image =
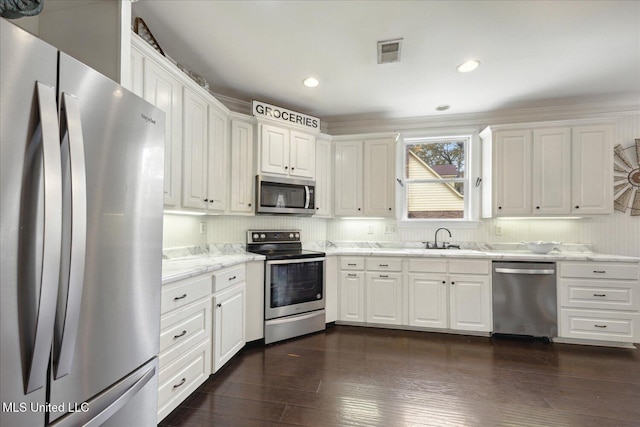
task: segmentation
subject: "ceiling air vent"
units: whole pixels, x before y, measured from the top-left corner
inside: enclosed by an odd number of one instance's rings
[[[401,44],[403,39],[402,38],[398,39],[378,42],[377,46],[378,56],[378,64],[383,64],[396,62],[400,62]]]

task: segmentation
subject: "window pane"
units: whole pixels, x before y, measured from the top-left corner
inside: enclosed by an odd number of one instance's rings
[[[464,218],[464,183],[407,183],[408,218],[450,219],[457,218]]]
[[[454,140],[450,141],[442,141],[407,145],[406,160],[407,158],[406,170],[407,178],[426,178],[430,179],[451,178],[463,178],[465,175],[465,163],[464,140]]]

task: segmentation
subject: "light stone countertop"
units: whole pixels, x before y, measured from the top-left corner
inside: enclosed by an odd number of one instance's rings
[[[385,256],[396,257],[457,258],[526,261],[580,261],[603,262],[621,262],[636,263],[640,262],[640,257],[594,253],[587,245],[564,244],[546,254],[535,254],[521,244],[476,244],[466,245],[461,249],[424,249],[415,244],[397,244],[350,242],[314,242],[303,246],[307,249],[324,251],[329,256],[351,255],[356,256]],[[164,250],[164,257],[162,267],[162,285],[247,262],[265,260],[264,256],[246,252],[243,244],[223,244],[193,247]]]

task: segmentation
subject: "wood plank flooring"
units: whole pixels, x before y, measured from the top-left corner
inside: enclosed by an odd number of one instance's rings
[[[609,426],[640,426],[640,350],[556,344],[432,333],[343,326],[334,326],[324,332],[266,346],[249,346],[214,375],[180,406],[160,423],[161,427],[232,426],[556,426],[604,427]]]

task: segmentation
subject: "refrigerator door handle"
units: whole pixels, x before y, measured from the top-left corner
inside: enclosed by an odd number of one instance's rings
[[[88,402],[78,403],[78,411],[73,411],[56,421],[47,425],[50,427],[74,427],[80,425],[84,427],[99,427],[120,410],[124,406],[135,397],[140,390],[156,375],[156,366],[154,365],[141,374],[137,372],[131,375],[120,383],[113,386],[113,389],[119,393],[117,397],[111,401],[103,401],[112,398],[108,395],[111,390],[108,390]],[[125,387],[124,391],[120,390]]]
[[[83,289],[86,252],[87,222],[87,201],[84,145],[79,100],[64,92],[61,101],[61,123],[66,126],[62,146],[63,170],[68,172],[69,182],[64,182],[63,195],[70,199],[69,209],[64,214],[64,224],[71,228],[64,234],[69,238],[63,238],[64,257],[69,257],[61,262],[68,262],[68,269],[61,268],[60,286],[66,291],[66,301],[61,301],[58,306],[58,318],[56,324],[56,347],[57,351],[54,355],[55,379],[59,379],[71,372],[79,324]]]
[[[44,183],[44,228],[43,232],[42,265],[40,280],[40,291],[35,330],[35,335],[26,385],[25,393],[30,393],[43,387],[47,380],[47,370],[53,336],[59,280],[61,235],[62,231],[61,219],[62,205],[62,181],[59,130],[56,97],[55,89],[37,81],[36,86],[42,138],[42,151]]]

